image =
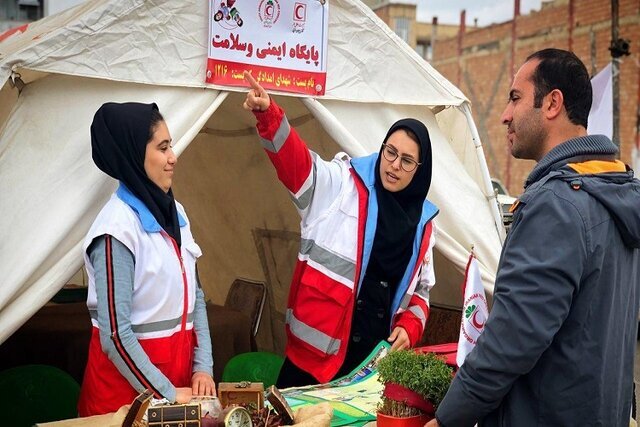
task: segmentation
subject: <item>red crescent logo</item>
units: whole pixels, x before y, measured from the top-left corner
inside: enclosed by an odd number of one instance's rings
[[[483,328],[485,323],[485,322],[480,323],[480,322],[477,321],[476,316],[480,311],[479,309],[474,312],[471,320],[474,327],[479,330]]]
[[[265,15],[270,16],[272,16],[273,12],[273,6],[269,5],[268,4],[265,8]]]
[[[298,20],[303,20],[304,18],[304,14],[305,6],[301,4],[297,4],[294,11],[295,18]]]

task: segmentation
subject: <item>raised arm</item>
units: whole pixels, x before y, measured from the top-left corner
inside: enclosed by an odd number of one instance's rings
[[[272,100],[269,95],[249,73],[245,72],[244,77],[251,87],[243,104],[243,108],[253,113],[257,120],[257,128],[261,143],[272,164],[275,168],[279,179],[289,191],[295,205],[304,222],[309,217],[315,218],[331,206],[341,192],[344,178],[344,171],[341,167],[339,161],[324,162],[316,153],[309,150],[306,144],[298,134],[294,128],[290,126],[284,111]]]

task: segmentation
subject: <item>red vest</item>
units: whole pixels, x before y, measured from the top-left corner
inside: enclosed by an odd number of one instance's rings
[[[88,364],[86,368],[78,404],[78,412],[81,417],[108,413],[117,411],[121,406],[131,403],[139,394],[121,374],[103,351],[100,342],[99,329],[94,327],[92,333],[89,350]],[[175,387],[191,387],[192,367],[192,359],[196,341],[193,329],[176,333],[172,336],[163,338],[139,340],[140,344],[152,363],[168,378]]]

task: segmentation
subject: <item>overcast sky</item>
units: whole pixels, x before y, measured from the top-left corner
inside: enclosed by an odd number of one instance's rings
[[[466,9],[466,22],[467,26],[473,25],[474,18],[478,18],[478,25],[485,26],[495,23],[499,23],[511,20],[513,16],[514,4],[514,0],[413,0],[417,5],[418,22],[431,22],[434,15],[438,17],[438,22],[442,24],[459,24],[461,10]],[[521,14],[527,14],[532,10],[540,10],[541,0],[521,0],[520,3]]]

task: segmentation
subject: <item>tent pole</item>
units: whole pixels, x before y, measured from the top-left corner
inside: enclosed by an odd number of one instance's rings
[[[360,146],[355,138],[336,118],[323,104],[314,98],[310,97],[302,97],[301,101],[309,111],[318,121],[322,127],[334,141],[340,145],[340,141],[344,145],[345,151],[352,157],[362,156],[370,154]]]
[[[503,244],[506,238],[506,234],[498,204],[496,195],[492,185],[491,180],[479,135],[472,116],[468,103],[463,103],[460,107],[466,118],[469,126],[474,144],[476,148],[476,154],[478,159],[483,180],[481,187],[489,203],[491,211],[494,217],[495,226],[501,243]]]
[[[200,132],[208,120],[219,107],[229,94],[229,91],[218,91],[218,94],[212,103],[194,123],[175,144],[174,152],[179,157],[180,155]]]

